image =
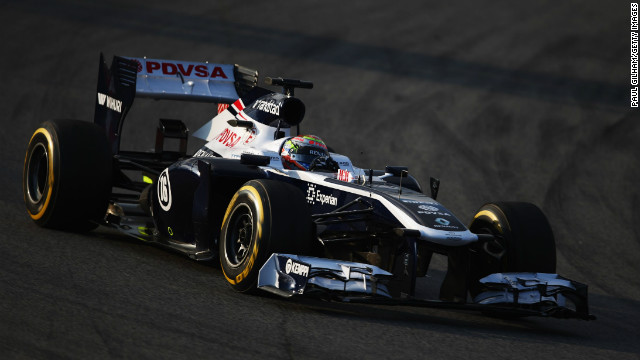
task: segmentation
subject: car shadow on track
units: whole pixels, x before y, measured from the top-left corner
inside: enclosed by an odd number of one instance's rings
[[[350,304],[309,299],[296,299],[295,303],[311,311],[334,317],[347,317],[356,318],[364,323],[402,326],[422,330],[427,330],[473,337],[506,338],[525,343],[560,344],[569,344],[623,352],[640,353],[640,345],[634,340],[639,338],[640,332],[632,319],[637,319],[640,315],[640,302],[632,300],[614,298],[603,295],[592,295],[592,311],[599,319],[595,321],[569,320],[532,317],[507,319],[494,317],[471,311],[428,308],[416,308],[405,306],[395,306]],[[620,328],[630,336],[623,339],[619,338]],[[631,318],[628,314],[635,314]]]

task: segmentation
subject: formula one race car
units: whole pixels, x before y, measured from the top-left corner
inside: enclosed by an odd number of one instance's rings
[[[257,87],[258,71],[235,65],[115,57],[110,68],[101,54],[94,123],[71,120],[46,121],[35,131],[28,145],[23,174],[24,198],[29,215],[40,226],[75,231],[87,231],[99,225],[110,226],[134,237],[174,249],[194,259],[218,261],[229,285],[240,293],[262,289],[285,297],[304,295],[349,302],[461,308],[511,316],[537,315],[564,318],[594,319],[588,312],[587,286],[555,274],[556,264],[555,240],[545,215],[533,204],[515,202],[499,202],[483,205],[467,228],[448,210],[436,201],[440,181],[432,177],[426,191],[404,166],[389,166],[382,170],[355,167],[347,156],[335,153],[317,136],[299,134],[299,125],[305,114],[305,105],[293,95],[297,88],[312,89],[313,83],[283,78],[266,78],[266,84],[283,88],[281,93]],[[123,122],[135,98],[205,101],[218,104],[218,114],[192,135],[206,140],[206,144],[192,156],[186,155],[188,130],[180,120],[159,119],[154,152],[121,151],[120,138]],[[415,295],[416,278],[426,275],[433,253],[447,255],[448,266],[438,299],[418,299]],[[163,150],[165,139],[178,139],[179,151]]]

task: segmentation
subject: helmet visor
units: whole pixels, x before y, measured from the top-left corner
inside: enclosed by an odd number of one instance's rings
[[[311,146],[300,146],[295,153],[290,154],[291,160],[296,162],[307,170],[309,170],[310,165],[316,158],[329,155],[328,151],[317,147]]]

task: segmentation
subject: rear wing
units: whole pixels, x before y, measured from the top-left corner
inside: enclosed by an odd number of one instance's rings
[[[113,154],[118,154],[123,120],[136,97],[145,98],[209,102],[229,105],[257,85],[258,71],[238,65],[190,62],[114,56],[110,68],[106,63],[102,52],[100,59],[96,102],[95,107],[94,122],[104,128],[108,136]]]
[[[228,104],[233,102],[239,98],[241,93],[257,85],[258,72],[238,65],[205,63],[139,58],[125,58],[135,62],[137,67],[136,96],[157,99],[200,101]]]

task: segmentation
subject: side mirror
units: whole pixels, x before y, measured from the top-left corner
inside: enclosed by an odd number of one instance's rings
[[[431,176],[430,181],[431,197],[435,200],[436,200],[438,193],[440,184],[440,180],[436,178],[432,177]]]

